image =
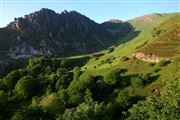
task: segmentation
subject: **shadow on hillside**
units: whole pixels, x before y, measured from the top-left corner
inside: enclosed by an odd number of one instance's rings
[[[144,86],[149,84],[153,82],[159,78],[161,76],[159,75],[152,75],[152,73],[150,73],[148,74],[143,75],[137,74],[127,75],[123,76],[123,78],[126,82],[127,87],[128,86],[132,85],[132,81],[135,77],[136,78],[140,77],[144,83]]]
[[[125,43],[133,39],[138,36],[141,32],[142,31],[137,31],[135,27],[131,24],[127,22],[121,23],[123,22],[107,22],[102,24],[105,28],[110,30],[113,31],[117,31],[115,32],[111,32],[111,34],[113,34],[115,38],[115,40],[116,38],[118,42],[117,45]]]
[[[123,44],[130,41],[138,36],[140,36],[138,35],[142,32],[141,31],[137,31],[133,30],[124,37],[120,40],[119,39],[118,45]]]

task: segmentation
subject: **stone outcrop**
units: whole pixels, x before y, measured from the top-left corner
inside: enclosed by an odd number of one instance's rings
[[[135,58],[143,61],[150,62],[158,63],[159,62],[163,59],[158,57],[153,54],[146,54],[143,52],[134,52],[133,55],[132,53],[130,57],[133,58]]]

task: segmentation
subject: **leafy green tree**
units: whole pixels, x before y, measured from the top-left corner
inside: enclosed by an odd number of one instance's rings
[[[86,90],[92,86],[93,81],[92,76],[88,76],[82,79],[77,80],[79,81],[74,80],[71,82],[68,88],[68,92],[70,99],[69,98],[70,102],[71,103],[74,105],[77,105],[84,101],[84,97]]]
[[[13,71],[6,76],[3,80],[4,83],[8,89],[13,89],[18,80],[23,76],[23,71],[19,70],[14,70],[16,71]]]
[[[122,74],[123,73],[122,69],[114,69],[116,70],[112,70],[107,76],[106,75],[104,79],[105,83],[106,83],[113,86],[118,85],[120,85],[122,87],[126,86],[127,84],[125,80],[123,79]]]
[[[28,98],[32,96],[36,93],[38,92],[38,85],[39,85],[37,80],[35,79],[31,76],[26,76],[22,78],[17,82],[17,84],[15,86],[15,90],[19,96],[23,97],[24,98]]]

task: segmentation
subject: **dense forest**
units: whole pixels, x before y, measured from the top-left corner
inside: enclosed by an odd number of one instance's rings
[[[130,76],[125,75],[126,70],[118,68],[111,71],[105,76],[82,75],[84,74],[78,66],[74,66],[74,63],[79,61],[60,59],[50,56],[45,56],[43,57],[36,57],[31,59],[18,69],[11,72],[5,76],[2,75],[0,82],[0,119],[4,120],[8,119],[15,120],[87,120],[121,120],[125,119],[130,120],[154,119],[175,120],[180,118],[179,110],[180,94],[180,80],[174,77],[170,81],[169,79],[163,87],[152,90],[149,95],[145,97],[133,95],[130,91],[135,87],[141,88],[153,82],[154,77],[150,74],[142,74]],[[4,69],[10,69],[5,66]],[[163,67],[162,63],[160,65]]]

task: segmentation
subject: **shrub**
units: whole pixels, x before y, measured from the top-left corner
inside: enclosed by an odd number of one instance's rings
[[[122,58],[121,56],[121,61],[124,62],[128,60],[129,60],[129,58],[125,56],[123,56]]]
[[[160,30],[160,29],[155,27],[154,29],[153,27],[152,36],[154,37],[159,36],[160,33],[161,35],[162,30]]]
[[[159,67],[161,67],[165,66],[170,63],[170,62],[171,61],[163,60],[158,63]]]
[[[154,63],[149,63],[149,66],[154,66],[156,64]]]
[[[140,87],[144,86],[143,79],[140,77],[134,77],[131,81],[132,86],[135,87]]]

